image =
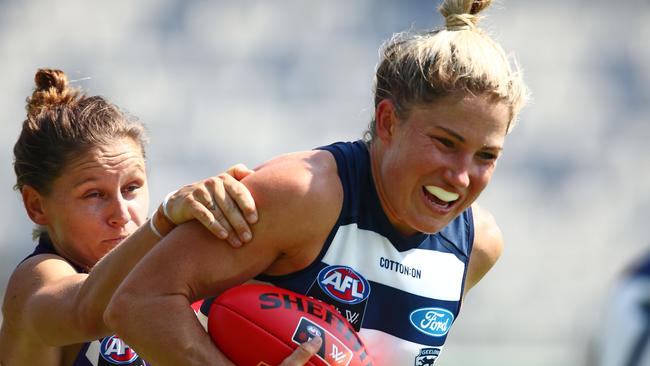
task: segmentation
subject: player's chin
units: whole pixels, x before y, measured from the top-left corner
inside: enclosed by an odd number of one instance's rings
[[[433,217],[430,213],[425,215],[419,215],[413,222],[412,226],[416,231],[429,234],[433,234],[439,232],[453,220],[457,214],[451,213],[441,216],[437,215]]]

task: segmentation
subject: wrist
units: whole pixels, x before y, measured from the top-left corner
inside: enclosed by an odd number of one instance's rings
[[[153,232],[160,238],[162,238],[170,232],[176,225],[165,214],[164,206],[165,205],[161,204],[153,215],[150,221],[150,227]]]

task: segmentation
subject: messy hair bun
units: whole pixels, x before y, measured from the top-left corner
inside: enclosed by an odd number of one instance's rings
[[[492,0],[443,0],[439,10],[445,19],[445,28],[414,33],[408,32],[396,34],[383,45],[375,77],[375,108],[384,100],[391,100],[399,117],[404,119],[413,105],[433,102],[446,96],[457,93],[488,94],[506,103],[510,110],[510,116],[507,133],[515,126],[519,112],[528,99],[528,91],[515,60],[484,32],[477,26],[479,14],[491,4]],[[366,141],[372,141],[376,134],[376,122],[373,118],[365,135]]]
[[[31,96],[26,99],[27,116],[23,123],[20,135],[14,146],[14,168],[16,175],[16,189],[21,190],[27,184],[46,196],[50,191],[53,181],[59,176],[70,161],[94,147],[109,144],[124,138],[129,138],[141,147],[143,156],[146,139],[143,126],[138,120],[123,112],[108,100],[100,96],[87,96],[78,89],[70,88],[67,76],[63,71],[54,69],[39,69],[34,76],[35,88]]]
[[[45,109],[50,108],[54,108],[71,103],[79,96],[79,91],[75,89],[70,89],[68,79],[65,73],[61,70],[49,69],[39,69],[35,75],[34,80],[36,85],[31,97],[27,98],[27,104],[26,106],[28,117],[35,118]]]
[[[476,28],[479,18],[477,15],[491,4],[492,0],[445,0],[439,8],[439,10],[445,19],[445,25],[448,30],[477,29]]]

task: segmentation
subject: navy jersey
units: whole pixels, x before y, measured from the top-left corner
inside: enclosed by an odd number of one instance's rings
[[[459,313],[468,263],[473,241],[474,229],[471,208],[465,211],[441,231],[434,234],[418,234],[408,237],[401,234],[393,227],[381,206],[371,173],[369,152],[362,140],[351,143],[338,143],[320,148],[330,152],[335,158],[344,193],[343,205],[338,219],[315,261],[303,270],[283,276],[259,275],[256,279],[320,299],[335,306],[359,332],[374,359],[375,365],[432,365],[442,349],[451,326]]]
[[[650,366],[650,252],[645,258],[629,268],[617,285],[610,296],[604,329],[601,329],[601,339],[597,350],[599,364],[609,366]]]
[[[88,342],[83,344],[77,356],[71,366],[106,366],[117,365],[140,366],[147,366],[148,364],[138,356],[136,352],[123,342],[119,337],[112,335],[99,340]],[[33,252],[23,260],[42,254],[52,254],[60,256],[57,252],[47,234],[42,234],[39,239],[39,243]],[[87,273],[82,268],[68,261],[75,269],[79,273]]]

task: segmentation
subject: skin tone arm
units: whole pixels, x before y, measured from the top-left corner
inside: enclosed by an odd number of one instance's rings
[[[19,266],[12,276],[7,289],[3,310],[5,324],[0,340],[0,355],[3,363],[21,351],[35,353],[36,345],[59,346],[73,344],[101,337],[112,333],[103,321],[103,312],[117,286],[139,260],[160,240],[146,223],[96,264],[89,274],[78,274],[67,261],[56,255],[41,255],[30,258]],[[173,217],[191,219],[204,211],[206,207],[200,208],[196,201],[185,196],[180,196],[171,200],[173,207],[169,209]],[[232,185],[242,185],[238,182],[211,178],[186,187],[185,190],[196,192],[212,192],[217,184],[225,185],[224,192],[242,189],[230,187]],[[232,206],[236,212],[217,213],[218,208],[208,215],[220,215],[229,218],[237,216],[239,220],[244,220],[236,206],[242,204],[244,213],[255,213],[254,203],[249,195],[236,195],[232,197],[237,204]],[[215,193],[215,201],[219,204],[220,197]]]
[[[475,232],[475,237],[465,284],[465,294],[480,281],[493,266],[499,258],[503,249],[503,239],[502,234],[493,216],[487,210],[480,208],[477,204],[473,204],[472,207],[474,216]]]
[[[339,214],[343,195],[334,160],[329,153],[321,151],[295,154],[279,158],[262,167],[243,181],[252,193],[258,207],[259,221],[253,228],[254,240],[241,248],[235,249],[210,235],[200,226],[192,222],[182,225],[163,240],[134,270],[120,287],[111,301],[105,316],[109,324],[146,359],[157,366],[174,365],[232,365],[217,349],[191,310],[188,304],[197,299],[220,293],[226,289],[242,283],[260,273],[279,275],[293,272],[305,267],[314,260]],[[189,241],[193,244],[191,252],[185,249]]]

